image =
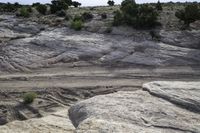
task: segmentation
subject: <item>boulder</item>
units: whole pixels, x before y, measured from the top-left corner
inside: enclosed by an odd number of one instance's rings
[[[171,99],[179,99],[184,101],[184,98],[192,103],[190,107],[198,106],[198,102],[200,96],[198,92],[199,88],[199,83],[169,82],[163,84],[155,82],[153,83],[145,84],[143,88],[149,88],[150,84],[152,88],[148,91],[153,91],[160,94],[158,95],[152,95],[147,91],[140,90],[133,92],[124,91],[106,95],[98,96],[92,98],[78,103],[72,106],[69,110],[69,116],[72,122],[76,128],[76,132],[81,133],[113,132],[140,133],[144,132],[151,133],[200,133],[200,114],[184,108],[175,102],[172,102],[171,100],[158,96],[161,95],[165,95],[167,91],[169,95],[170,93],[175,95],[171,95]],[[194,90],[198,90],[196,94],[194,94]],[[154,84],[158,83],[154,89]],[[182,94],[185,94],[181,97],[181,96]]]
[[[46,116],[42,118],[37,118],[24,121],[14,121],[7,124],[3,126],[0,126],[0,132],[3,133],[56,133],[62,133],[64,132],[69,133],[73,133],[74,131],[74,127],[69,119],[67,115],[66,108],[66,110],[54,113],[54,114],[47,116]]]
[[[158,97],[162,98],[171,102],[182,107],[194,112],[200,112],[200,82],[182,82],[174,81],[176,82],[169,81],[171,82],[163,81],[155,82],[148,83],[143,85],[144,90],[146,90],[151,94]]]
[[[169,44],[175,46],[183,47],[188,48],[195,48],[199,49],[200,47],[200,30],[196,30],[188,31],[189,30],[181,31],[169,31],[161,30],[160,33],[161,41],[167,44]]]

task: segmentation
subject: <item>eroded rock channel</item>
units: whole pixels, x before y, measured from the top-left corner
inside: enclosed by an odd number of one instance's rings
[[[162,30],[158,32],[161,37],[161,42],[153,41],[148,34],[149,31],[143,31],[146,36],[139,39],[129,35],[124,35],[113,30],[113,32],[109,34],[92,33],[87,31],[76,32],[66,27],[51,27],[30,21],[24,21],[11,15],[0,15],[0,100],[0,132],[10,132],[21,133],[22,131],[29,132],[33,130],[40,132],[133,132],[149,132],[158,133],[162,132],[171,133],[200,133],[200,124],[199,83],[200,75],[200,51],[199,47],[200,39],[200,30],[184,31],[168,31]],[[33,91],[39,95],[32,105],[23,105],[22,96],[24,93]],[[162,82],[150,82],[155,80],[164,81]],[[183,81],[181,82],[173,82],[174,81]],[[167,80],[171,82],[163,82]]]

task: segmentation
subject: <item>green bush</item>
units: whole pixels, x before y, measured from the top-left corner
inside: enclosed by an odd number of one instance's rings
[[[1,3],[0,7],[0,11],[5,12],[14,12],[20,7],[16,6],[14,5],[16,4],[12,4],[8,2],[9,3]]]
[[[56,15],[60,17],[65,17],[66,15],[66,14],[65,10],[59,10],[61,11],[57,11]]]
[[[114,6],[115,2],[112,0],[110,0],[106,3],[110,6]]]
[[[135,28],[150,28],[156,26],[157,22],[158,14],[155,9],[154,9],[146,4],[140,5],[136,4],[133,0],[124,0],[121,5],[121,12],[119,11],[116,12],[114,18],[114,22],[112,23],[116,26],[124,24],[131,26]]]
[[[69,6],[71,6],[73,2],[71,1],[73,0],[62,0]]]
[[[83,21],[81,20],[73,20],[71,23],[71,28],[78,31],[82,29],[83,27]]]
[[[40,13],[44,15],[45,15],[47,10],[47,6],[45,5],[40,4],[36,6],[36,10]]]
[[[81,17],[83,17],[81,18],[85,21],[93,19],[93,14],[89,12],[84,12]]]
[[[84,21],[82,17],[83,16],[75,15],[73,19],[73,21]]]
[[[32,7],[36,7],[40,5],[42,5],[38,2],[35,3],[34,4],[33,2]]]
[[[106,13],[102,13],[101,16],[102,19],[107,19],[107,14]]]
[[[25,7],[21,7],[23,8],[20,8],[18,16],[25,17],[26,17],[26,18],[30,16],[30,9]]]
[[[69,5],[63,0],[55,0],[51,1],[52,4],[50,6],[51,13],[53,13],[53,14],[59,11],[63,10],[67,10]]]
[[[33,102],[35,99],[36,97],[37,99],[37,94],[34,92],[27,92],[29,93],[25,93],[23,96],[23,100],[25,104],[29,104]]]
[[[180,10],[178,10],[175,14],[176,17],[185,22],[183,23],[186,24],[188,27],[189,25],[189,24],[197,20],[200,20],[200,7],[197,6],[199,5],[194,3],[189,5],[188,5],[184,8],[186,9]]]
[[[119,10],[115,12],[113,24],[114,26],[118,26],[123,24],[123,18],[122,14]]]

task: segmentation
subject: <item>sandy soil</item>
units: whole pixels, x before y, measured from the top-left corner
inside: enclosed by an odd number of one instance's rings
[[[33,72],[15,73],[10,74],[8,73],[2,73],[0,76],[0,98],[2,99],[0,103],[1,117],[6,118],[7,122],[15,120],[25,120],[27,119],[45,116],[52,113],[60,110],[70,106],[78,101],[92,97],[96,95],[106,94],[118,91],[128,90],[129,91],[134,91],[140,89],[142,84],[146,82],[158,80],[195,81],[199,81],[200,72],[200,68],[190,67],[171,67],[159,68],[141,67],[117,68],[103,67],[91,65],[81,62],[77,62],[75,67],[70,64],[61,64],[54,66],[50,68],[43,68],[32,71]],[[35,92],[39,95],[32,105],[24,105],[22,99],[24,92]]]

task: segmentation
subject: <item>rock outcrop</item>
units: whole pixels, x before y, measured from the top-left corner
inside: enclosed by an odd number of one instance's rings
[[[195,83],[191,82],[190,83],[178,82],[152,82],[144,85],[145,90],[149,91],[143,91],[141,90],[133,92],[119,92],[111,94],[94,97],[85,101],[79,103],[71,107],[69,111],[69,115],[72,121],[75,126],[78,133],[91,132],[124,132],[137,133],[141,132],[156,133],[200,133],[200,117],[199,113],[193,112],[182,107],[178,102],[174,102],[164,97],[170,97],[170,99],[178,99],[181,101],[187,103],[184,105],[189,105],[193,107],[199,107],[199,95],[198,91],[200,90],[199,83]],[[152,95],[147,92],[154,93],[157,95]],[[188,101],[192,104],[187,104]],[[195,95],[194,90],[196,90],[196,94]]]
[[[57,27],[53,28],[29,21],[22,23],[22,20],[14,17],[2,15],[0,25],[1,28],[0,33],[0,40],[4,41],[0,45],[0,71],[28,71],[34,68],[47,67],[53,64],[80,61],[88,61],[97,64],[104,65],[111,64],[116,66],[119,65],[125,65],[132,66],[136,65],[159,66],[172,66],[176,65],[187,66],[200,65],[200,49],[198,49],[200,38],[199,30],[193,31],[161,31],[161,42],[156,42],[149,39],[149,31],[144,31],[140,33],[137,31],[133,31],[133,34],[129,36],[118,34],[99,34],[87,32],[86,31],[76,32],[66,27],[60,28]]]
[[[74,126],[70,123],[72,122],[68,119],[67,112],[67,108],[65,111],[61,111],[45,117],[41,118],[37,118],[24,121],[15,121],[3,126],[0,126],[0,132],[3,133],[56,133],[62,133],[64,132],[69,133],[73,133],[74,131]]]
[[[144,90],[146,90],[151,94],[158,97],[162,98],[171,102],[182,107],[194,112],[200,112],[200,83],[198,82],[181,82],[175,81],[177,82],[171,82],[161,81],[159,82],[154,82],[148,83],[143,85]]]

